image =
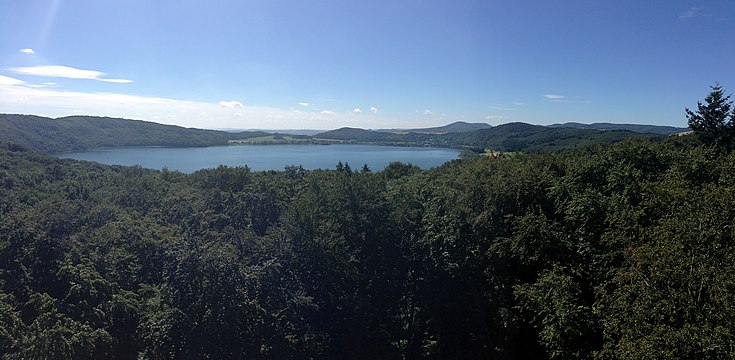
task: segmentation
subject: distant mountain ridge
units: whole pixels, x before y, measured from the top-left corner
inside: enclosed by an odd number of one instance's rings
[[[371,143],[391,145],[414,146],[469,147],[477,149],[490,149],[507,152],[525,151],[532,152],[557,151],[594,144],[607,144],[621,141],[626,139],[643,138],[657,140],[663,139],[664,135],[649,133],[640,133],[623,130],[602,131],[593,129],[567,128],[556,128],[517,122],[469,132],[460,132],[439,134],[408,132],[410,133],[398,133],[384,132],[346,127],[314,135],[315,139],[335,140],[350,143]]]
[[[34,150],[50,153],[108,147],[137,146],[159,146],[182,147],[228,145],[231,140],[256,139],[262,137],[274,137],[270,133],[262,131],[231,132],[188,128],[143,121],[104,117],[84,116],[73,116],[55,119],[32,115],[0,114],[0,140],[20,144]],[[316,143],[320,144],[341,143],[405,146],[422,146],[468,148],[480,153],[487,149],[506,152],[524,151],[529,152],[553,152],[587,145],[612,143],[632,138],[663,139],[666,135],[651,132],[645,133],[612,129],[604,131],[595,128],[563,127],[557,125],[548,127],[523,123],[510,123],[492,127],[487,124],[452,123],[447,126],[414,130],[431,130],[431,132],[385,132],[347,127],[319,133],[313,136],[301,136],[298,142],[302,144]],[[281,143],[270,138],[250,144],[270,144]],[[480,125],[482,129],[471,131],[459,131]],[[247,140],[241,141],[237,144],[248,144]]]
[[[468,132],[491,128],[492,126],[486,123],[469,123],[462,121],[458,121],[443,126],[426,128],[406,129],[380,129],[374,130],[379,132],[402,133],[425,133],[438,134],[458,132]]]
[[[607,131],[612,130],[625,130],[640,133],[652,133],[668,135],[685,132],[692,129],[679,127],[652,125],[630,124],[600,123],[585,124],[574,122],[568,122],[566,123],[549,125],[548,127],[555,128],[568,128],[591,129]]]

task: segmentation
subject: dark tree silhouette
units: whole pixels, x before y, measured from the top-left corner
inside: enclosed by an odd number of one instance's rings
[[[730,95],[726,96],[720,84],[717,84],[711,87],[712,91],[705,99],[705,103],[697,101],[697,108],[696,112],[686,108],[685,109],[689,125],[704,144],[711,145],[722,148],[731,149],[735,135],[735,125],[733,120],[732,107],[732,101],[729,101]]]

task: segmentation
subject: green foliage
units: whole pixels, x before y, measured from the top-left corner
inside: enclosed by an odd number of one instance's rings
[[[570,359],[581,358],[588,358],[596,343],[595,318],[591,307],[583,302],[582,290],[580,284],[568,272],[570,271],[558,265],[541,273],[535,283],[516,286],[515,293],[519,300],[521,309],[528,313],[531,321],[539,327],[539,341],[547,350],[550,358]]]
[[[730,95],[726,95],[721,85],[717,84],[711,87],[712,90],[705,99],[705,104],[698,101],[696,113],[686,108],[685,110],[688,120],[689,125],[704,144],[710,145],[729,150],[733,148],[735,140],[735,113],[732,108],[732,101],[729,101]]]
[[[253,172],[245,167],[219,167],[190,174],[54,159],[8,143],[0,144],[0,353],[2,358],[288,358],[436,359],[441,358],[732,358],[735,354],[735,250],[732,224],[735,220],[735,155],[676,138],[662,142],[630,141],[554,154],[481,157],[453,161],[431,170],[394,162],[381,171],[354,171],[348,164],[338,164],[335,170],[308,171],[292,166],[283,171]],[[517,125],[523,142],[535,135],[535,129]]]

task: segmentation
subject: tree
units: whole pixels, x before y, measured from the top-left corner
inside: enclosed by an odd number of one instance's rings
[[[685,110],[688,120],[689,127],[691,127],[696,135],[707,145],[714,145],[718,147],[728,149],[732,148],[735,137],[735,121],[733,121],[735,115],[731,113],[732,105],[732,101],[729,101],[730,95],[725,96],[724,91],[719,83],[711,87],[712,91],[705,99],[705,104],[697,102],[698,108],[696,113],[685,107]]]

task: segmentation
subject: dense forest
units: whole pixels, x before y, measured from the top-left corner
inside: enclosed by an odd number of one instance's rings
[[[704,104],[686,114],[695,134],[655,142],[643,139],[587,147],[559,153],[467,158],[427,170],[396,162],[377,172],[340,163],[332,170],[307,171],[294,165],[281,171],[252,172],[246,167],[221,167],[188,174],[54,158],[5,141],[0,147],[0,353],[4,359],[268,358],[393,359],[493,358],[504,359],[702,359],[735,357],[735,155],[735,113],[717,86]]]
[[[0,151],[0,346],[5,358],[438,358],[729,358],[735,355],[735,246],[732,226],[735,214],[735,155],[673,139],[665,142],[633,141],[556,154],[457,160],[427,171],[396,162],[380,172],[356,171],[341,163],[336,170],[305,171],[295,166],[276,172],[251,172],[246,168],[223,167],[186,174],[56,159],[6,143]]]

